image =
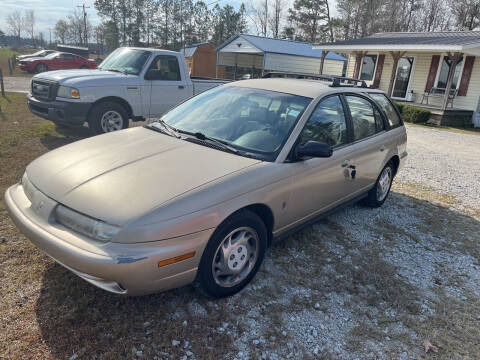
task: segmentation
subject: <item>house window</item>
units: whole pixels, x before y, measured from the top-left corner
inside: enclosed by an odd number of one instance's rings
[[[452,60],[448,56],[444,56],[441,65],[440,71],[437,82],[437,87],[442,89],[446,89],[448,78],[448,74],[452,65]],[[460,77],[461,69],[462,71],[463,55],[457,62],[455,68],[454,74],[452,82],[452,89],[457,89],[458,81]]]
[[[375,71],[375,67],[377,59],[377,55],[365,55],[363,59],[363,61],[361,71],[360,80],[366,80],[368,81],[373,80],[374,73]]]

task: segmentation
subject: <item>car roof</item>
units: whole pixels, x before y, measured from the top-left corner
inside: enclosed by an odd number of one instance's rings
[[[242,80],[226,84],[223,86],[235,86],[260,89],[273,91],[307,97],[314,99],[327,93],[336,92],[370,92],[385,93],[380,90],[367,88],[348,86],[330,87],[331,82],[322,80],[301,79],[287,78],[267,78],[263,79]]]

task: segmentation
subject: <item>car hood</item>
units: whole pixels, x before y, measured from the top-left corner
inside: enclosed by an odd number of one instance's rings
[[[106,87],[112,85],[119,86],[117,85],[128,84],[133,80],[138,78],[138,76],[129,74],[118,73],[110,71],[106,71],[98,69],[73,69],[71,70],[65,70],[51,71],[38,74],[33,78],[54,81],[58,81],[61,85],[72,86],[78,88],[89,86],[101,86]]]
[[[42,192],[56,201],[84,214],[117,225],[123,225],[139,217],[160,205],[207,183],[254,165],[261,161],[239,156],[168,136],[142,127],[137,127],[79,141],[52,151],[33,161],[27,168],[27,175],[32,183]],[[193,209],[185,209],[186,214]]]

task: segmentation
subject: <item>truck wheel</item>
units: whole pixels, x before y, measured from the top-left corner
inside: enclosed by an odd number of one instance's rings
[[[43,63],[40,63],[36,65],[35,69],[36,73],[41,73],[47,71],[48,71],[48,69],[47,65]]]
[[[124,129],[129,126],[129,121],[128,114],[123,105],[116,102],[108,101],[110,102],[103,102],[95,105],[90,114],[88,120],[89,128],[94,135],[101,134]]]
[[[255,213],[244,210],[235,214],[222,223],[214,232],[205,249],[199,265],[196,282],[202,292],[211,297],[218,298],[232,295],[238,292],[252,280],[262,263],[265,253],[267,241],[267,230],[262,220]]]

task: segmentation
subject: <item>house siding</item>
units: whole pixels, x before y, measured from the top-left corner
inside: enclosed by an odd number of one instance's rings
[[[440,53],[407,53],[405,57],[415,57],[414,66],[410,88],[414,93],[414,101],[420,103],[425,89],[430,67],[432,55],[437,55]],[[457,96],[454,101],[454,108],[476,111],[480,96],[480,57],[476,57],[473,68],[466,96]],[[389,85],[390,78],[393,68],[393,58],[389,53],[385,53],[385,60],[379,86],[379,88],[387,93]],[[352,77],[353,75],[355,63],[355,56],[350,53],[347,69],[347,76]],[[429,99],[429,104],[441,106],[443,102],[442,98],[432,98]]]

